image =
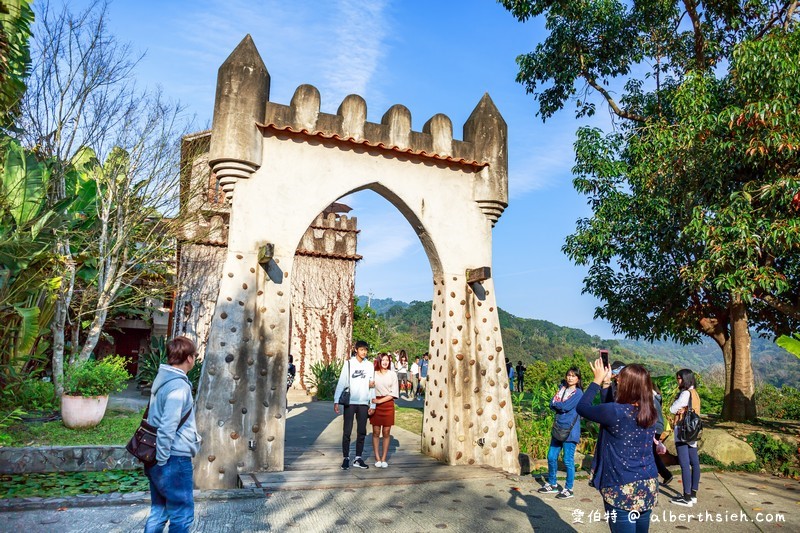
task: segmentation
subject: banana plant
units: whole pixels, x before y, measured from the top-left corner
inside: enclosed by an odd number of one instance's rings
[[[800,333],[795,333],[790,336],[784,335],[777,338],[776,343],[779,346],[783,348],[797,357],[800,358]]]

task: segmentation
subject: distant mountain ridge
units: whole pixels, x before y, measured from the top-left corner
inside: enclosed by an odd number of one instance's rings
[[[616,357],[624,361],[646,363],[654,375],[665,375],[684,367],[703,372],[720,369],[723,362],[721,350],[710,339],[697,345],[685,346],[666,341],[652,343],[627,339],[604,339],[591,335],[580,329],[561,326],[545,320],[518,317],[498,308],[506,355],[513,361],[553,360],[568,357],[577,352],[589,357],[599,348],[612,349]],[[750,345],[754,371],[758,379],[777,386],[787,385],[796,386],[800,383],[800,360],[768,340],[754,336]],[[381,299],[371,298],[371,307],[393,328],[414,338],[419,346],[427,346],[430,323],[431,302],[415,301],[408,303],[387,298]],[[365,296],[357,296],[359,305],[365,307],[369,298]]]
[[[393,307],[398,306],[402,308],[407,308],[410,304],[400,301],[393,300],[392,298],[383,298],[385,299],[374,298],[370,299],[370,296],[357,296],[357,301],[359,306],[364,307],[368,305],[379,315],[383,315]]]

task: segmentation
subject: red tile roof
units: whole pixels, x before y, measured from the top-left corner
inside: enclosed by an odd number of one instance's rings
[[[488,166],[488,162],[482,162],[438,154],[421,150],[416,150],[409,148],[402,148],[397,146],[380,143],[376,143],[365,139],[359,140],[352,137],[343,137],[334,133],[333,134],[320,131],[310,131],[306,129],[295,130],[290,126],[279,126],[273,123],[263,124],[258,122],[256,126],[263,130],[276,132],[287,133],[293,135],[307,137],[315,137],[323,139],[332,140],[348,144],[365,146],[377,149],[381,151],[421,157],[454,164],[472,167],[478,170]]]

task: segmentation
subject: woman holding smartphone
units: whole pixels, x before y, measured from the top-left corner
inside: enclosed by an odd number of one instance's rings
[[[603,383],[611,379],[611,370],[604,365],[602,358],[598,358],[591,365],[594,376],[593,382],[589,385],[577,407],[578,414],[600,424],[600,432],[591,484],[601,492],[606,512],[615,518],[608,523],[612,532],[627,532],[646,533],[649,529],[651,512],[657,501],[658,488],[657,471],[652,452],[657,414],[653,401],[653,393],[650,374],[642,365],[634,364],[624,366],[617,377],[617,396],[615,401],[593,405]]]

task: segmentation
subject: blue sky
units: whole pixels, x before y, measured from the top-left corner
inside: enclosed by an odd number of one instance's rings
[[[590,214],[585,200],[571,188],[574,132],[580,124],[570,107],[545,123],[535,116],[535,101],[516,80],[516,56],[531,50],[543,37],[543,22],[537,19],[522,25],[493,0],[433,1],[414,0],[210,1],[116,1],[110,5],[110,32],[145,55],[137,69],[140,86],[160,85],[166,95],[181,101],[196,118],[198,130],[211,124],[217,69],[242,38],[250,32],[272,77],[271,100],[287,105],[297,85],[309,83],[320,89],[323,111],[334,112],[345,95],[356,92],[367,100],[369,120],[377,122],[390,106],[400,102],[412,111],[412,129],[419,131],[430,116],[441,112],[451,117],[456,137],[461,139],[461,127],[485,91],[489,93],[508,124],[510,205],[494,229],[494,273],[498,305],[517,316],[547,320],[606,337],[612,336],[608,323],[592,320],[597,301],[581,292],[585,269],[573,266],[560,250],[566,235],[574,231],[576,219]],[[361,230],[358,252],[364,256],[357,268],[357,293],[406,301],[431,299],[431,268],[414,232],[392,205],[372,192],[362,192],[342,200],[354,208]],[[604,128],[610,124],[609,116],[602,110],[592,122]]]

